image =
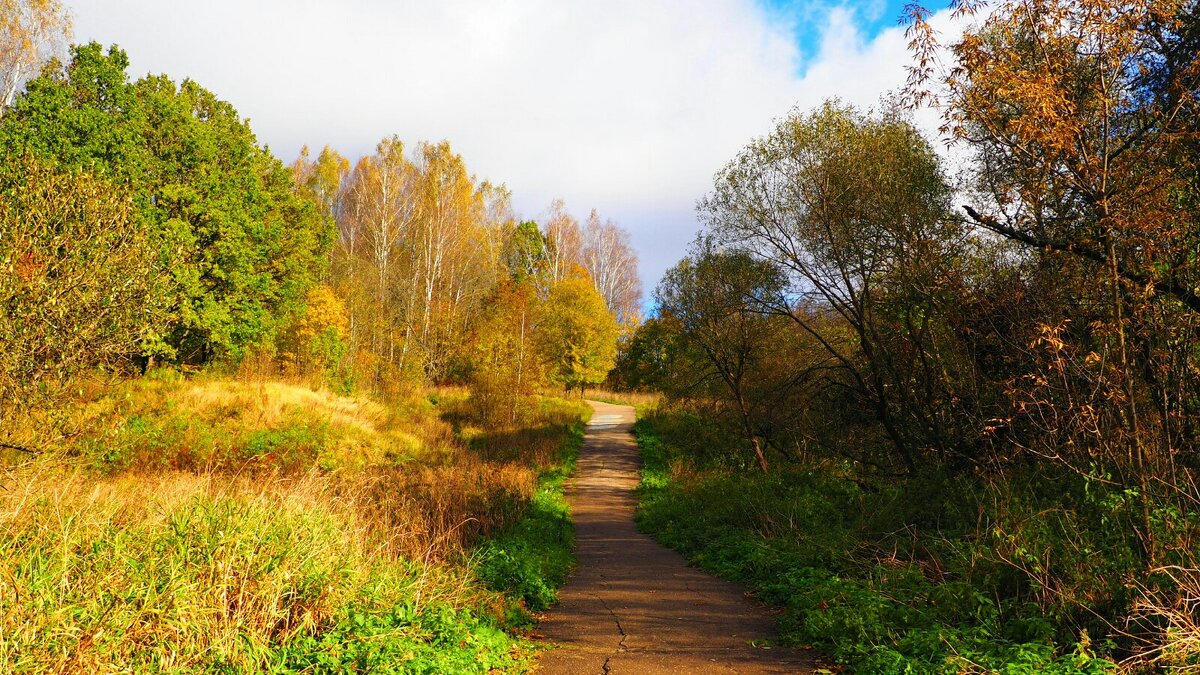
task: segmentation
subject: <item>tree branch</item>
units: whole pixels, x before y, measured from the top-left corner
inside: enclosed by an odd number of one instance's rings
[[[43,451],[32,448],[10,443],[4,441],[0,441],[0,449],[10,449],[34,455],[41,455]]]
[[[984,228],[1008,239],[1041,249],[1070,254],[1101,264],[1105,264],[1109,261],[1103,252],[1083,242],[1064,242],[1036,236],[1001,223],[994,218],[981,214],[968,205],[962,207],[973,221]],[[1117,260],[1116,267],[1118,274],[1127,281],[1143,286],[1152,286],[1157,292],[1173,297],[1178,300],[1193,312],[1200,314],[1200,296],[1192,289],[1186,287],[1173,277],[1168,280],[1155,280],[1150,275],[1130,269],[1122,262]]]

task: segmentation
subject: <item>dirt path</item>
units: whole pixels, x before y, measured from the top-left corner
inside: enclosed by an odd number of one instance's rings
[[[635,500],[630,492],[638,483],[638,452],[630,431],[634,417],[633,408],[592,402],[595,411],[579,459],[571,497],[577,540],[578,570],[560,593],[560,605],[549,613],[539,628],[548,640],[560,646],[543,654],[540,673],[571,675],[603,674],[708,673],[810,673],[813,665],[807,655],[793,650],[755,648],[750,642],[774,639],[774,619],[762,606],[746,598],[739,587],[687,566],[682,557],[635,530],[633,519]]]

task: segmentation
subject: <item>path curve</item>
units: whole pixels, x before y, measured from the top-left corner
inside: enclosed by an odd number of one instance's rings
[[[539,672],[553,675],[691,673],[811,673],[813,664],[806,654],[791,649],[754,647],[775,638],[774,619],[763,606],[747,598],[741,588],[688,566],[682,557],[635,530],[633,519],[635,500],[631,491],[638,483],[638,450],[630,431],[635,416],[632,407],[589,402],[595,410],[581,451],[570,494],[577,541],[578,569],[559,593],[560,604],[545,616],[539,630],[558,647],[544,651]]]

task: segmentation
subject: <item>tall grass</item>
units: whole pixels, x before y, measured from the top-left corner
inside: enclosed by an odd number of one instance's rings
[[[83,392],[76,415],[83,432],[44,456],[6,466],[0,505],[0,672],[262,672],[378,670],[393,672],[460,672],[519,671],[530,667],[532,648],[518,633],[522,593],[492,591],[476,575],[485,557],[474,550],[487,538],[509,533],[528,520],[539,497],[539,477],[559,464],[582,411],[572,404],[542,405],[517,428],[476,430],[471,443],[461,439],[452,422],[462,397],[413,397],[386,405],[278,383],[159,377],[128,382],[112,391]]]
[[[851,672],[874,675],[986,673],[1084,675],[1115,672],[1103,624],[1089,633],[1085,607],[1124,588],[1118,557],[1124,550],[1117,534],[1089,533],[1092,550],[1068,550],[1074,542],[1063,540],[1065,510],[1046,511],[1040,485],[996,500],[1005,509],[966,510],[960,504],[984,505],[984,497],[963,481],[953,484],[931,478],[899,484],[859,484],[835,465],[776,467],[770,475],[680,448],[704,434],[692,426],[703,421],[666,410],[639,420],[636,427],[644,462],[637,523],[661,542],[681,551],[700,567],[749,585],[762,599],[781,608],[780,633],[786,643],[819,648]],[[1014,561],[1043,570],[1045,584],[1033,583]]]
[[[663,398],[662,394],[655,392],[627,391],[621,391],[605,389],[589,389],[584,393],[586,399],[621,405],[628,405],[638,407],[649,407],[654,406],[661,402]]]

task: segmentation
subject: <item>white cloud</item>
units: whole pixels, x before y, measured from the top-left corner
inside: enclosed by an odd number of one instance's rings
[[[152,0],[78,0],[73,4],[77,39],[119,44],[129,52],[135,76],[148,71],[192,78],[234,104],[278,155],[290,161],[301,145],[331,145],[351,157],[371,151],[378,139],[395,133],[408,142],[448,139],[480,177],[509,184],[521,212],[534,217],[556,196],[581,216],[593,207],[630,229],[641,256],[643,281],[649,290],[684,250],[696,230],[692,205],[709,187],[713,174],[748,141],[794,107],[809,108],[832,95],[865,107],[904,82],[907,54],[901,28],[888,29],[869,41],[857,30],[853,13],[843,8],[814,13],[825,22],[817,55],[802,65],[792,22],[750,0],[567,2],[561,0],[428,2],[280,0],[209,0],[200,4]]]

